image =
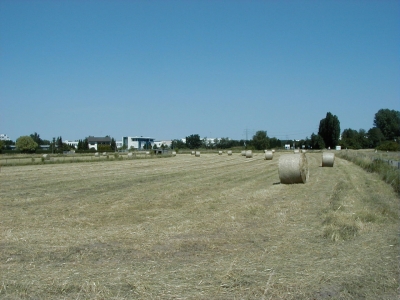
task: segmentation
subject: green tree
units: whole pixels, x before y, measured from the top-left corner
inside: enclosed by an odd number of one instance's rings
[[[251,143],[252,146],[257,150],[265,150],[269,148],[270,144],[270,142],[266,131],[257,131],[253,137]]]
[[[30,136],[38,145],[42,145],[43,143],[42,139],[41,139],[39,134],[35,132],[33,132],[35,133],[30,135]]]
[[[371,148],[375,148],[379,146],[385,139],[384,135],[383,134],[379,128],[375,127],[372,128],[368,130],[370,131],[367,132],[368,140],[368,147]]]
[[[334,148],[338,144],[340,136],[340,123],[337,116],[333,115],[329,112],[328,111],[325,118],[320,120],[318,136],[319,134],[322,138],[326,147]]]
[[[350,129],[345,129],[342,133],[341,141],[341,145],[343,148],[354,149],[361,149],[362,147],[362,145],[360,141],[359,134],[360,133],[353,129],[348,128]]]
[[[391,110],[387,109],[380,109],[375,115],[374,122],[374,126],[380,129],[384,136],[386,140],[394,140],[394,139],[399,137],[400,135],[400,111]]]
[[[35,151],[38,146],[38,144],[29,136],[20,136],[16,141],[16,148],[20,150],[22,152],[28,153],[32,153],[35,152]]]
[[[186,137],[186,146],[190,149],[196,149],[200,147],[202,143],[199,135],[197,134],[193,134],[191,135]]]
[[[172,149],[181,149],[186,148],[186,144],[181,140],[176,139],[172,141],[171,146]]]
[[[112,150],[115,151],[117,150],[116,142],[114,138],[111,139],[111,144],[110,145]]]
[[[0,153],[2,153],[2,151],[5,147],[5,143],[1,140],[0,141]]]
[[[317,135],[313,133],[311,134],[310,145],[312,149],[323,149],[325,148],[325,144],[323,138],[319,135]]]

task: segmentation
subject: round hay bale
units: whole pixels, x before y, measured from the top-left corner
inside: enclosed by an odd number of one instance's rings
[[[246,158],[252,158],[253,156],[252,150],[247,150],[245,154]]]
[[[322,167],[333,167],[334,164],[335,154],[333,153],[324,152],[322,156]]]
[[[191,155],[195,155],[195,151],[193,151],[192,150]]]
[[[219,151],[218,154],[221,155],[222,155],[222,151]]]
[[[278,169],[279,174],[280,182],[284,184],[303,183],[307,182],[309,172],[308,169],[308,165],[307,160],[305,154],[288,154],[280,156],[279,161],[279,165]]]
[[[265,160],[272,160],[273,158],[273,152],[271,151],[266,151],[265,154]]]
[[[50,155],[49,154],[45,154],[42,156],[44,160],[50,160]]]
[[[196,151],[195,154],[196,157],[200,157],[200,151]]]
[[[272,153],[275,153],[275,149],[272,149]]]
[[[294,153],[296,154],[300,153],[299,149],[294,149]]]
[[[228,156],[231,156],[232,155],[232,151],[230,150],[227,151]]]
[[[246,155],[246,151],[244,150],[242,151],[241,152],[241,156],[245,156]]]
[[[306,153],[306,151],[307,150],[303,149],[302,148],[301,153]]]
[[[107,155],[107,152],[103,152],[102,155],[105,156]]]
[[[133,153],[131,152],[129,153],[128,154],[128,158],[132,158],[133,157]]]
[[[145,154],[147,155],[150,155],[150,152],[148,151],[147,150]]]
[[[176,151],[173,151],[172,154],[172,156],[176,156]]]
[[[95,157],[98,157],[99,155],[99,153],[97,151],[95,154]]]

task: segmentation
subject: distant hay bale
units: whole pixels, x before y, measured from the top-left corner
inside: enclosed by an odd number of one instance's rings
[[[247,150],[245,154],[246,158],[252,158],[253,156],[252,150]]]
[[[228,156],[231,156],[232,155],[232,151],[230,150],[227,151]]]
[[[95,154],[95,157],[98,157],[99,155],[99,153],[97,151]]]
[[[221,155],[222,155],[222,151],[219,151],[218,154]]]
[[[45,154],[42,156],[44,160],[50,160],[50,155],[49,154]]]
[[[102,155],[105,156],[107,155],[107,152],[103,152]]]
[[[307,150],[303,149],[302,148],[301,153],[306,153],[306,151]]]
[[[282,155],[279,159],[279,165],[278,169],[279,174],[280,182],[284,184],[303,183],[307,182],[308,176],[308,165],[306,157],[302,152],[298,154],[290,154]]]
[[[271,153],[275,153],[275,149],[270,150],[273,152]]]
[[[148,151],[147,150],[145,154],[147,155],[150,155],[150,152]]]
[[[131,152],[129,153],[128,154],[128,158],[132,158],[133,157],[133,153]]]
[[[273,158],[273,152],[271,151],[265,151],[265,160],[272,160]]]
[[[176,156],[176,151],[173,151],[172,154],[172,156]]]
[[[300,153],[299,149],[294,149],[294,153],[296,154]]]
[[[244,150],[242,151],[241,152],[241,156],[246,156],[246,151]]]
[[[333,167],[334,164],[335,154],[333,153],[324,152],[322,156],[322,167]]]
[[[191,155],[195,155],[195,151],[193,151],[192,150]]]
[[[200,151],[196,151],[195,154],[196,157],[200,157]]]

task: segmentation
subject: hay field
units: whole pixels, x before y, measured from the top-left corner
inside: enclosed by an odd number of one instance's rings
[[[278,158],[285,153],[275,153],[273,160],[264,160],[264,154],[254,154],[253,158],[246,158],[236,152],[232,155],[204,154],[199,157],[183,154],[163,159],[131,160],[109,162],[20,166],[2,168],[0,174],[0,299],[399,299],[399,199],[390,186],[350,162],[336,158],[334,168],[321,168],[322,153],[306,153],[310,174],[307,184],[279,185]]]

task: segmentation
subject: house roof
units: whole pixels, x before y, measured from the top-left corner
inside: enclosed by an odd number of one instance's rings
[[[92,142],[111,142],[111,138],[107,136],[105,137],[99,137],[89,136],[87,139],[89,143]]]

